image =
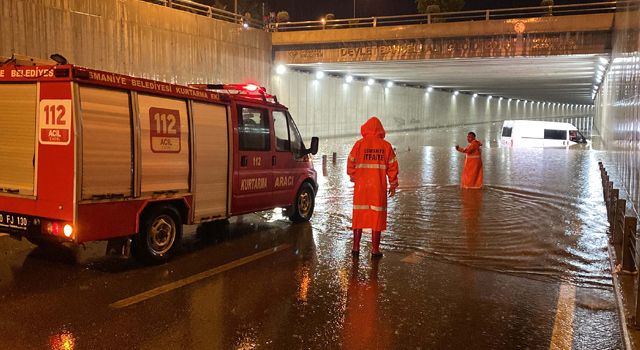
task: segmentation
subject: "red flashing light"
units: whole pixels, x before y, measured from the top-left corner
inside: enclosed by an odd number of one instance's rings
[[[52,228],[51,233],[54,235],[59,235],[60,231],[60,226],[57,222],[53,222],[55,223],[52,223]]]
[[[252,92],[259,91],[257,90],[261,88],[254,84],[248,84],[244,86],[244,90],[246,90]],[[263,90],[265,89],[263,88],[262,88]]]
[[[200,89],[213,90],[218,90],[237,91],[238,94],[252,98],[260,98],[264,100],[272,99],[276,104],[278,99],[274,96],[267,93],[265,88],[261,86],[251,83],[246,84],[189,84],[188,86],[192,88]]]

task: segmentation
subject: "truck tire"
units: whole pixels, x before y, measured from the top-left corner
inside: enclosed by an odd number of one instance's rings
[[[139,233],[134,237],[132,251],[137,259],[150,263],[162,263],[168,261],[175,253],[178,247],[182,237],[182,223],[179,214],[174,207],[167,205],[163,205],[154,208],[143,214],[141,219]]]
[[[313,213],[315,202],[315,195],[313,187],[308,183],[304,182],[297,193],[289,214],[289,218],[292,222],[297,223],[309,221]]]

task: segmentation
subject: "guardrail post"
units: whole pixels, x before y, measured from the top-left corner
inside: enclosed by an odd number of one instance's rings
[[[374,28],[377,27],[377,17],[373,17],[373,26]]]
[[[486,10],[485,15],[485,20],[488,20],[486,21],[490,20],[490,10]]]
[[[429,24],[433,23],[432,22],[431,14],[427,14],[427,23]]]
[[[635,241],[636,237],[637,223],[637,218],[634,216],[625,216],[624,228],[621,257],[622,263],[622,270],[625,272],[633,272],[637,270],[634,262],[636,246],[637,242]]]
[[[337,153],[335,152],[333,152],[332,157],[332,162],[334,165],[337,161]]]
[[[615,222],[614,221],[615,219],[616,207],[619,194],[619,190],[614,188],[610,190],[610,194],[608,206],[609,208],[608,215],[608,219],[610,224],[611,232],[613,233],[614,226]]]
[[[167,6],[172,8],[172,0],[167,0]]]
[[[634,325],[637,329],[640,325],[640,294],[636,288],[636,299],[635,310]],[[636,278],[637,280],[636,285],[640,285],[640,274],[638,274]]]
[[[615,202],[615,210],[613,223],[612,238],[612,242],[618,254],[616,254],[619,259],[620,258],[624,232],[625,226],[626,199],[617,199]]]

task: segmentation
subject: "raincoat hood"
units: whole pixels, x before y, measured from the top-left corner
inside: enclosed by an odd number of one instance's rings
[[[361,127],[361,135],[364,137],[378,137],[384,139],[386,133],[380,121],[377,117],[373,116],[366,121]]]

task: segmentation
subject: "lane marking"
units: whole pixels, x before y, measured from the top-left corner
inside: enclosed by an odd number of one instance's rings
[[[417,252],[413,252],[415,253],[410,254],[402,259],[400,260],[405,263],[416,264],[420,263],[424,258],[424,255]]]
[[[550,350],[568,350],[572,349],[573,335],[573,327],[576,293],[576,286],[566,284],[562,283],[560,287],[558,299],[557,309],[550,346]]]
[[[284,244],[262,251],[217,267],[161,286],[115,302],[109,305],[110,308],[118,309],[130,306],[142,302],[160,295],[183,287],[211,277],[221,273],[252,262],[282,251],[290,247],[290,244]]]

